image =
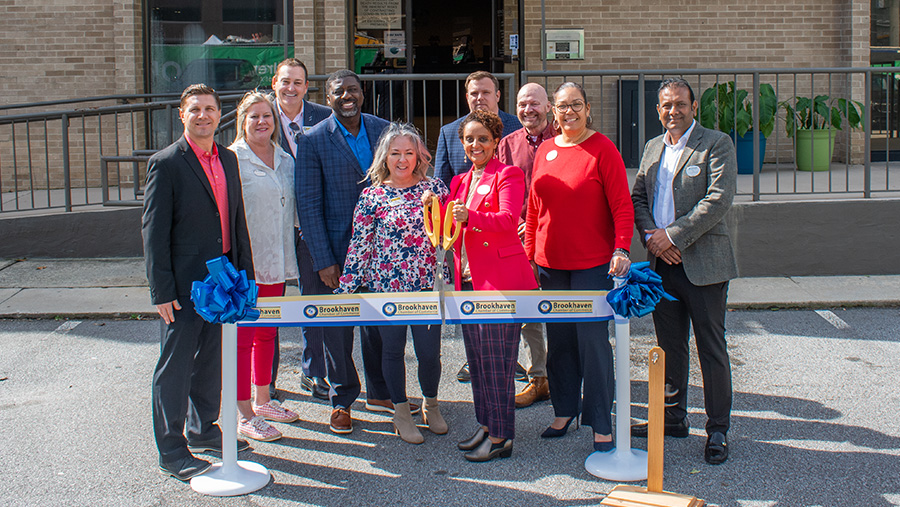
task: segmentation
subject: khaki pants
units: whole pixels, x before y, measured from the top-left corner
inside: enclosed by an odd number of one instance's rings
[[[540,322],[532,322],[522,324],[521,335],[522,341],[528,360],[528,364],[527,371],[530,378],[537,377],[547,377],[546,363],[547,353],[544,331],[544,324]]]

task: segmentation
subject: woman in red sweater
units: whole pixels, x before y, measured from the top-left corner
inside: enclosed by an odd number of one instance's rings
[[[605,136],[591,129],[590,105],[581,86],[567,81],[555,91],[553,113],[562,134],[542,144],[536,152],[526,220],[525,247],[527,255],[537,270],[542,288],[546,290],[604,290],[614,288],[609,275],[624,276],[630,267],[628,253],[634,228],[634,213],[623,160],[615,145]],[[582,423],[593,428],[594,449],[602,452],[611,451],[615,445],[612,439],[611,410],[614,397],[614,371],[607,322],[547,323],[548,355],[548,378],[555,419],[542,434],[543,438],[563,437],[571,423],[580,413]]]

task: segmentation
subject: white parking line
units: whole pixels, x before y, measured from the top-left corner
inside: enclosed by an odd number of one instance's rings
[[[816,310],[815,312],[824,319],[833,325],[836,329],[849,329],[850,325],[830,310]]]
[[[70,320],[62,323],[59,327],[54,330],[55,333],[65,333],[73,329],[83,321],[74,320]]]

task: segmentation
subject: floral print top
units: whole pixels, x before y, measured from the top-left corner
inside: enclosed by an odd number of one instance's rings
[[[414,292],[432,289],[434,285],[435,251],[425,232],[423,215],[422,194],[429,189],[442,200],[450,193],[440,179],[426,178],[409,188],[396,188],[386,185],[367,187],[362,191],[354,212],[352,235],[337,294],[353,292],[365,285],[372,292]]]

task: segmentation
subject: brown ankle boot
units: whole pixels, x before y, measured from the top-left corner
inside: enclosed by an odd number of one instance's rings
[[[424,442],[424,438],[414,422],[410,413],[409,402],[393,404],[395,411],[393,417],[393,421],[396,433],[403,440],[409,443],[416,444],[420,444]]]
[[[426,397],[424,402],[423,411],[423,421],[428,427],[431,432],[442,435],[447,433],[449,429],[447,424],[441,413],[437,399],[438,398],[430,398]]]
[[[515,396],[515,404],[516,408],[522,408],[527,407],[538,401],[546,400],[550,398],[549,385],[546,377],[532,377],[523,391]]]

